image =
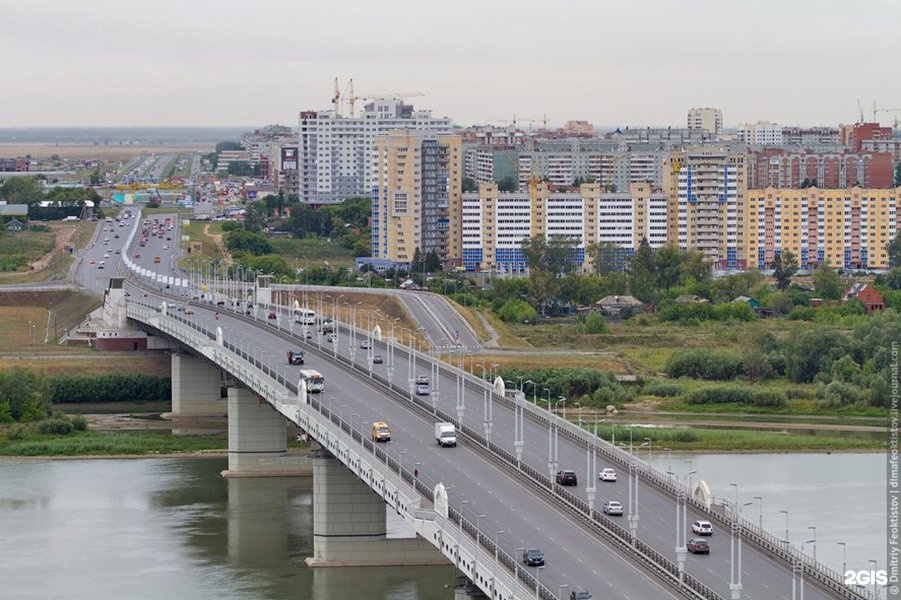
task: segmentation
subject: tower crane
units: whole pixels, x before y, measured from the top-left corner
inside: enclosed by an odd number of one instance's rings
[[[348,105],[349,111],[351,117],[355,116],[355,104],[357,100],[368,100],[392,98],[404,98],[421,97],[426,94],[419,92],[398,92],[376,93],[371,93],[356,95],[354,90],[353,79],[351,78],[345,91],[345,94]]]
[[[859,112],[859,123],[864,123],[865,121],[865,115],[863,107],[861,102],[859,98],[858,97],[857,101]]]
[[[878,113],[889,113],[895,115],[893,121],[893,127],[897,128],[901,119],[899,119],[899,115],[901,115],[901,108],[878,108],[874,100],[872,112],[873,114],[873,121],[878,123],[877,116]]]

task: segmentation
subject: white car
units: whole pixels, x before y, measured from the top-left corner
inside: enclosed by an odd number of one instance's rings
[[[607,501],[603,506],[602,510],[605,514],[610,515],[621,516],[623,513],[623,508],[621,503],[617,501]]]
[[[692,530],[694,534],[701,535],[712,535],[713,532],[712,525],[709,521],[703,520],[698,520],[692,523]]]
[[[608,481],[615,482],[617,479],[616,471],[611,468],[604,468],[599,474],[599,479],[602,481]]]

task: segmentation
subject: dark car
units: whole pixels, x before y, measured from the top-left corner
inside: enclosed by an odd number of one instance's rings
[[[559,485],[566,486],[577,486],[577,476],[575,472],[571,470],[562,470],[557,472],[556,477],[556,481]]]
[[[383,359],[382,355],[378,354],[374,354],[376,355],[373,355],[373,364],[381,364],[383,363]]]
[[[690,538],[687,543],[687,550],[694,554],[709,554],[710,550],[708,542],[704,539],[698,538]]]
[[[573,590],[570,595],[570,600],[592,600],[592,594],[586,590]]]
[[[268,314],[268,319],[272,320],[277,319],[277,316],[276,312],[272,311],[271,310]]]
[[[543,553],[539,550],[534,548],[528,548],[523,551],[522,558],[524,563],[528,566],[541,566],[545,565],[545,561]]]

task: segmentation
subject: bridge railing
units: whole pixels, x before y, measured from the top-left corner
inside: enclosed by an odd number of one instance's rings
[[[586,517],[588,521],[599,525],[611,539],[627,542],[649,567],[671,578],[679,578],[677,565],[638,539],[633,540],[630,533],[597,511],[590,510],[586,502],[553,483],[549,476],[517,460],[513,455],[486,439],[484,435],[458,422],[455,416],[437,410],[433,402],[411,394],[409,389],[371,371],[365,361],[358,362],[336,352],[331,353],[319,348],[331,358],[375,380],[424,412],[456,425],[462,434],[487,449],[509,467],[524,474],[533,485],[538,485],[554,497],[564,500],[572,511]],[[601,456],[626,468],[631,464],[635,472],[657,488],[672,495],[683,494],[690,498],[685,485],[645,463],[632,454],[596,437],[583,429],[527,402],[522,402],[523,412],[533,421],[543,425],[554,424],[559,433],[595,451]],[[741,526],[747,539],[774,555],[791,563],[796,560],[802,564],[806,574],[843,598],[857,600],[863,597],[843,585],[837,574],[793,548],[787,548],[773,535],[742,519]],[[482,379],[440,362],[437,369],[447,377],[462,377],[466,387],[484,393],[486,387],[493,401],[512,409],[517,402],[494,393],[492,387]],[[296,385],[241,348],[229,345],[232,350],[296,393]],[[421,481],[385,453],[383,459],[406,482],[412,485],[425,497],[431,500],[431,493]],[[717,594],[685,572],[679,582],[701,598],[720,598]],[[395,342],[394,347],[406,361],[412,352],[416,365],[427,365],[430,369],[434,358]],[[731,525],[731,518],[709,509],[705,504],[689,499],[693,508],[720,523]],[[268,319],[260,323],[305,342],[292,330]],[[178,315],[170,315],[190,327],[201,330],[200,326]],[[350,324],[339,323],[339,327],[350,333]],[[365,336],[367,331],[357,330],[357,334]],[[204,330],[208,338],[214,337],[212,333]]]

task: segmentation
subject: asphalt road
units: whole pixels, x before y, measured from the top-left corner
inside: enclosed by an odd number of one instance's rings
[[[344,419],[365,432],[373,420],[386,420],[392,428],[392,453],[406,465],[417,465],[421,478],[430,484],[440,481],[451,487],[451,505],[459,509],[489,537],[497,535],[499,543],[514,556],[516,547],[537,546],[544,550],[549,565],[541,574],[541,581],[553,590],[559,585],[580,586],[592,590],[597,598],[649,599],[671,597],[671,593],[650,580],[618,552],[488,462],[479,458],[480,449],[461,444],[456,448],[438,448],[432,439],[433,425],[369,382],[360,380],[326,357],[310,355],[306,366],[320,370],[326,377],[326,389],[322,395]],[[639,538],[674,561],[675,501],[643,483],[639,484]],[[285,364],[284,351],[297,346],[276,336],[269,328],[247,323],[220,309],[222,332],[239,346],[278,367],[290,379],[296,378],[300,368]],[[746,543],[742,559],[743,598],[765,600],[792,597],[790,571]],[[711,555],[687,555],[687,571],[725,597],[729,597],[729,541],[727,532],[716,531],[710,539]],[[543,473],[548,471],[548,427],[527,420],[524,429],[524,462]],[[558,437],[559,468],[573,468],[580,476],[579,486],[567,489],[586,499],[586,446],[562,436]],[[493,406],[493,441],[513,451],[514,413],[502,406]],[[483,398],[466,387],[464,423],[479,431],[484,422]],[[598,505],[611,498],[627,504],[627,475],[619,468],[617,483],[598,482]],[[451,414],[456,414],[456,381],[442,377],[437,381],[439,408]],[[350,343],[350,336],[343,334],[338,339],[338,350],[365,362],[365,351]],[[210,327],[215,326],[215,307],[197,306],[191,318]],[[399,351],[395,358],[394,382],[410,380],[407,360]],[[804,595],[810,600],[832,597],[808,584]],[[303,347],[319,346],[330,352],[334,347],[319,335]],[[412,368],[413,375],[429,375],[429,366],[423,363]],[[151,252],[162,251],[163,241],[155,239],[147,243]],[[374,352],[389,356],[383,342],[375,342]],[[373,369],[386,374],[387,365],[373,365]],[[689,521],[703,517],[690,512]]]

